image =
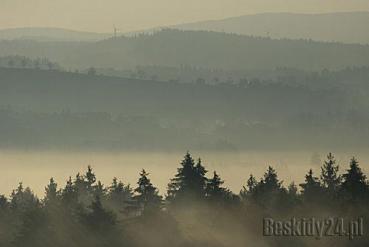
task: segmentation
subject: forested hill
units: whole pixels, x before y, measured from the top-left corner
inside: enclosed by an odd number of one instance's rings
[[[326,98],[319,96],[323,93],[313,91],[301,86],[286,86],[282,84],[250,83],[235,85],[220,84],[215,85],[167,82],[122,78],[47,70],[33,69],[13,69],[1,68],[0,73],[0,105],[8,105],[23,109],[41,112],[53,112],[68,109],[81,112],[102,112],[162,116],[174,116],[178,117],[183,116],[191,120],[197,117],[215,119],[228,117],[237,115],[241,117],[245,116],[274,117],[301,112],[302,109],[309,109],[309,111],[320,112],[342,104],[340,100],[334,99],[342,97],[340,90],[332,90]],[[335,100],[336,104],[331,104],[330,100]]]
[[[310,39],[322,41],[333,41],[347,43],[354,43],[369,44],[369,33],[368,29],[369,21],[369,12],[341,12],[337,13],[304,14],[296,13],[266,13],[227,18],[228,19],[206,21],[177,25],[173,27],[185,30],[203,30],[224,32],[275,38],[306,39]]]
[[[115,114],[119,113],[162,116],[177,116],[181,115],[191,119],[201,116],[205,118],[210,116],[214,119],[227,116],[266,118],[282,117],[282,115],[299,113],[304,110],[313,112],[336,111],[345,104],[342,89],[334,88],[318,91],[310,89],[302,85],[287,85],[282,83],[266,82],[251,82],[246,81],[240,84],[226,84],[212,85],[192,83],[163,82],[148,80],[121,78],[106,76],[37,69],[18,69],[0,68],[0,105],[8,105],[39,112],[53,112],[67,109],[78,112],[107,112]]]
[[[339,78],[340,73],[316,75],[300,82],[282,78],[278,81],[245,81],[235,84],[208,85],[203,83],[182,83],[132,79],[40,69],[17,69],[1,68],[0,73],[0,148],[20,148],[146,149],[173,149],[178,150],[190,147],[198,149],[281,149],[318,147],[361,147],[369,145],[369,117],[366,110],[368,105],[368,90],[367,83],[361,83],[361,78],[355,78],[358,90],[350,90],[350,86],[344,83],[335,84],[334,77]],[[347,71],[342,78],[346,81],[353,79]],[[317,87],[316,83],[325,82],[327,88]]]
[[[90,66],[120,68],[130,68],[140,65],[174,66],[187,65],[209,68],[234,69],[274,69],[278,67],[292,67],[306,70],[337,69],[354,66],[369,66],[369,46],[348,44],[318,42],[306,40],[288,40],[284,39],[278,40],[222,33],[201,31],[183,31],[167,29],[151,34],[143,34],[132,37],[119,37],[93,43],[69,42],[6,41],[0,41],[0,56],[13,55],[21,55],[33,58],[38,57],[45,57],[58,63],[67,68],[86,68]]]

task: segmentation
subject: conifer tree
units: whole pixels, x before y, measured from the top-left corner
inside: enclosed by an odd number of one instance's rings
[[[90,165],[89,165],[84,177],[86,180],[87,187],[90,191],[93,185],[96,181],[96,177]]]
[[[367,199],[368,195],[368,187],[366,177],[361,170],[361,169],[357,160],[353,157],[350,162],[350,167],[344,175],[343,173],[343,180],[341,188],[341,192],[342,192],[346,200],[348,200],[352,202],[356,202],[360,200]]]
[[[108,189],[108,194],[107,196],[109,201],[113,203],[113,205],[120,210],[123,208],[131,201],[133,194],[132,190],[129,185],[124,185],[122,181],[117,182],[119,180],[115,177],[114,177],[111,185]]]
[[[220,203],[229,198],[230,198],[231,194],[229,190],[221,186],[225,183],[224,182],[216,172],[215,170],[211,179],[209,179],[206,188],[206,195],[209,200],[214,202],[218,202]]]
[[[66,185],[62,191],[61,194],[63,204],[68,207],[76,206],[78,203],[78,193],[74,185],[71,177],[68,178]]]
[[[251,195],[254,191],[258,184],[258,183],[255,177],[251,174],[250,175],[250,176],[246,183],[246,186],[243,186],[242,190],[240,192],[240,196],[242,200],[247,200]]]
[[[306,176],[305,174],[305,183],[301,183],[300,186],[301,188],[302,186],[302,191],[301,193],[304,201],[309,202],[317,202],[317,200],[321,197],[322,191],[322,187],[320,182],[318,178],[316,177],[314,177],[312,169],[311,168]]]
[[[278,177],[276,171],[270,166],[269,166],[267,171],[264,175],[263,183],[262,184],[265,191],[271,191],[269,192],[279,191],[281,188],[282,181],[281,183],[278,179]]]
[[[203,165],[202,164],[202,160],[199,158],[194,168],[194,184],[193,189],[195,193],[198,198],[202,198],[205,194],[205,191],[207,183],[207,179],[205,175],[206,175],[207,171]]]
[[[34,194],[29,187],[24,188],[22,183],[19,183],[19,185],[17,189],[12,192],[10,199],[11,207],[14,209],[21,211],[25,211],[40,207],[40,202],[39,200]]]
[[[287,193],[286,189],[282,187],[282,181],[279,181],[276,171],[270,166],[269,166],[267,171],[264,175],[260,182],[255,187],[250,194],[250,198],[252,202],[255,202],[264,208],[275,209],[283,206],[282,200],[286,198]]]
[[[292,207],[296,205],[299,201],[298,189],[294,182],[291,182],[288,187],[287,192],[286,201],[285,199],[284,205],[285,203],[286,207]]]
[[[98,181],[96,185],[93,186],[93,193],[95,197],[97,196],[102,199],[105,199],[107,191],[107,190],[104,186],[101,181]]]
[[[59,192],[57,189],[57,184],[54,180],[53,178],[50,178],[49,184],[45,188],[45,196],[44,201],[45,205],[55,204],[57,201],[59,197]]]
[[[99,232],[106,232],[110,230],[116,223],[116,215],[112,212],[105,209],[102,204],[99,196],[96,196],[89,207],[88,208],[89,211],[84,215],[83,216],[84,220],[88,227],[89,227],[93,230]]]
[[[178,172],[168,185],[168,197],[167,199],[171,201],[176,200],[188,199],[195,200],[200,200],[205,198],[205,188],[207,180],[205,176],[206,172],[205,168],[202,166],[200,158],[195,167],[195,163],[189,152],[187,152],[182,162],[181,163],[181,167],[177,169]]]
[[[148,179],[149,174],[143,169],[140,174],[140,177],[137,183],[138,187],[134,190],[137,194],[134,197],[142,211],[144,215],[152,213],[160,209],[160,208],[162,201],[162,197],[158,195],[158,191],[156,187],[153,186],[149,178]]]
[[[324,163],[322,168],[321,169],[321,179],[323,183],[323,185],[328,195],[328,196],[332,197],[336,196],[336,194],[340,185],[341,181],[341,177],[338,173],[339,167],[336,163],[336,162],[332,153],[327,154],[327,159]]]

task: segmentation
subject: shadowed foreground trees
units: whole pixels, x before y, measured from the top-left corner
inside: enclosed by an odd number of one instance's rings
[[[259,181],[251,174],[238,196],[225,187],[220,175],[214,171],[211,177],[206,177],[207,171],[199,158],[196,162],[187,152],[174,178],[170,181],[166,198],[164,200],[150,180],[149,175],[144,169],[140,172],[135,190],[114,177],[110,186],[104,186],[97,178],[91,167],[82,175],[78,173],[73,180],[70,176],[63,188],[59,188],[53,177],[45,188],[45,197],[39,200],[28,187],[24,187],[22,183],[11,193],[10,197],[0,196],[0,245],[5,247],[30,246],[60,247],[65,246],[85,247],[96,246],[179,246],[245,246],[251,242],[258,246],[301,246],[313,246],[317,244],[306,239],[274,238],[262,237],[262,221],[264,217],[284,218],[301,216],[306,217],[310,216],[319,217],[329,216],[349,218],[364,217],[364,221],[368,220],[369,187],[367,180],[355,158],[350,161],[349,168],[341,175],[331,152],[322,166],[320,179],[314,175],[311,168],[305,176],[305,181],[299,185],[300,189],[292,183],[286,189],[278,176],[277,171],[270,166]],[[369,242],[368,236],[364,236],[352,241],[334,238],[330,244],[337,246],[366,246]],[[322,239],[319,246],[329,246]],[[369,230],[366,225],[364,231]]]

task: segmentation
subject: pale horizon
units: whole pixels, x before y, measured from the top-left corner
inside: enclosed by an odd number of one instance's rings
[[[240,16],[267,13],[287,13],[314,14],[344,12],[369,12],[369,2],[365,0],[354,0],[349,2],[338,0],[319,1],[315,0],[304,0],[300,1],[290,0],[233,0],[229,1],[219,0],[212,1],[208,0],[199,1],[161,0],[155,2],[144,0],[135,2],[127,1],[108,0],[103,3],[96,0],[82,0],[74,1],[68,0],[61,2],[52,2],[45,0],[31,0],[26,2],[19,0],[0,0],[0,29],[23,28],[31,27],[58,28],[80,31],[108,33],[113,30],[114,24],[122,32],[136,31],[158,27],[164,27],[179,24],[202,21],[223,19]]]
[[[300,12],[264,12],[249,14],[245,14],[215,19],[207,19],[192,21],[177,23],[173,23],[165,25],[157,26],[148,26],[144,28],[139,29],[135,29],[123,31],[119,29],[119,32],[123,33],[136,32],[158,28],[164,28],[178,25],[194,23],[200,22],[215,21],[223,20],[240,17],[245,16],[249,16],[267,14],[291,14],[314,15],[327,14],[350,13],[369,13],[369,11],[361,11],[346,11],[324,12],[318,12],[312,13],[304,12],[298,13]],[[78,32],[95,33],[103,34],[110,33],[114,30],[114,24],[110,30],[102,31],[81,30],[81,29],[72,28],[57,26],[24,26],[10,27],[0,28],[0,30],[23,29],[31,28],[50,29],[58,29]]]

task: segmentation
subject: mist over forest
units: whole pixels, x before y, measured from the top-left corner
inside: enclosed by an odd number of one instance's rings
[[[220,20],[188,23],[125,33],[121,33],[115,25],[112,33],[99,33],[35,27],[0,30],[0,169],[0,246],[9,247],[63,247],[112,246],[167,247],[207,246],[211,247],[266,246],[367,246],[367,230],[369,191],[368,173],[369,123],[369,12],[349,12],[325,14],[269,13],[236,17]],[[262,236],[263,218],[279,219],[307,217],[335,217],[359,224],[356,233],[339,231],[332,239],[298,238],[294,236]],[[213,156],[212,161],[204,165],[201,159],[194,159],[189,150]],[[179,165],[173,161],[173,156],[187,151]],[[101,180],[92,168],[96,167],[101,175]],[[45,177],[51,178],[45,188]],[[79,171],[86,164],[87,172]],[[338,153],[337,159],[330,151]]]
[[[345,69],[339,71],[303,72],[292,70],[280,70],[278,76],[273,76],[269,79],[243,78],[238,81],[207,81],[201,78],[190,82],[162,81],[136,77],[126,78],[100,75],[90,72],[67,72],[57,69],[59,65],[48,62],[39,62],[39,68],[16,68],[15,58],[8,58],[4,60],[12,61],[13,67],[0,69],[1,105],[0,113],[2,120],[0,127],[3,132],[0,145],[5,148],[51,149],[114,150],[181,150],[191,148],[202,150],[301,150],[319,147],[325,150],[330,148],[351,149],[367,147],[368,123],[369,117],[365,110],[369,106],[367,81],[369,74],[369,67]]]

